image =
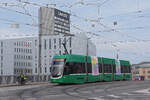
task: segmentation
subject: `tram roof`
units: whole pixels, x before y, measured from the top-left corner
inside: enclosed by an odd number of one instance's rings
[[[54,58],[57,59],[63,59],[68,58],[66,60],[69,62],[85,62],[85,56],[83,55],[69,54],[65,55],[55,55]],[[97,57],[98,59],[98,63],[101,63],[103,61],[104,64],[115,64],[115,59],[107,58],[101,57]],[[89,56],[87,56],[87,63],[91,63],[91,57]]]

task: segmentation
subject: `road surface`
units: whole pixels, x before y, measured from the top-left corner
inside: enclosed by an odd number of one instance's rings
[[[150,81],[115,81],[113,82],[105,82],[91,83],[76,85],[64,85],[50,84],[46,84],[21,86],[6,87],[0,88],[0,100],[150,100]]]

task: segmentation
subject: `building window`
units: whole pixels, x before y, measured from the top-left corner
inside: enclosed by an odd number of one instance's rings
[[[42,73],[42,68],[40,66],[40,73]]]
[[[61,48],[61,38],[59,38],[59,48]]]
[[[45,73],[47,73],[47,68],[45,66]]]
[[[64,38],[64,43],[66,43],[66,38]]]
[[[51,72],[51,67],[49,67],[49,72]]]
[[[1,49],[1,54],[3,54],[3,49]]]
[[[35,40],[35,46],[37,46],[37,40]]]
[[[61,51],[59,51],[59,55],[61,55]]]
[[[72,45],[71,46],[72,40],[71,36],[70,39],[70,49]]]
[[[72,54],[72,50],[70,50],[70,54]]]
[[[1,56],[1,61],[3,61],[3,56]]]
[[[51,49],[51,39],[49,39],[49,49]]]
[[[54,45],[54,49],[56,49],[56,45]]]
[[[37,73],[37,66],[35,69],[35,73]]]
[[[1,42],[1,47],[3,47],[3,42]]]
[[[1,75],[3,75],[3,70],[1,68]]]
[[[56,44],[56,39],[54,39],[54,44]]]
[[[21,46],[23,46],[23,42],[21,42]]]
[[[150,73],[150,71],[146,72],[149,73]]]
[[[3,67],[3,63],[1,61],[1,67]]]
[[[44,40],[44,49],[46,49],[46,40]]]

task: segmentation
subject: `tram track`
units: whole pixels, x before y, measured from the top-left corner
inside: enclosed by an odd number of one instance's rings
[[[84,95],[86,94],[82,95],[84,94],[80,91],[82,88],[93,87],[93,84],[92,86],[90,82],[89,84],[86,85],[86,84],[76,87],[74,87],[70,88],[70,87],[63,90],[66,95],[77,98],[87,100],[89,100],[89,97],[87,96]],[[107,90],[115,88],[118,87],[116,88],[120,87],[124,87],[128,85],[128,83],[127,85],[125,81],[120,82],[122,81],[119,81],[119,83],[115,82],[114,84],[114,80],[113,82],[109,82],[100,84],[94,84],[94,86],[101,85],[105,87],[101,88],[103,91],[99,92],[100,93],[105,92],[105,94],[112,94],[112,92]],[[118,100],[123,100],[120,98],[118,98]],[[109,86],[108,85],[112,84],[113,85]],[[71,93],[72,90],[73,93]],[[105,84],[106,86],[104,86]]]
[[[47,85],[40,87],[41,86],[37,87],[31,88],[20,90],[15,93],[12,93],[16,95],[18,99],[16,100],[25,100],[29,98],[38,98],[34,100],[39,100],[37,99],[42,98],[46,96],[55,96],[64,95],[68,97],[68,96],[76,99],[89,100],[90,96],[92,97],[94,95],[90,95],[88,94],[94,93],[94,89],[101,90],[103,91],[99,91],[95,92],[96,93],[101,94],[105,96],[115,94],[115,92],[117,89],[124,88],[122,89],[126,90],[126,86],[133,84],[133,82],[129,83],[131,82],[125,81],[115,81],[111,82],[104,82],[90,83],[75,85]],[[135,85],[134,87],[130,86],[130,87],[135,88],[140,87],[140,85],[138,85],[142,83],[137,84],[137,86]],[[90,91],[86,93],[85,93],[82,91]],[[117,100],[122,100],[121,98],[117,98]],[[93,99],[91,100],[95,100],[97,99]],[[146,86],[148,86],[147,84]],[[128,91],[128,88],[127,89]]]
[[[23,99],[33,97],[38,98],[39,96],[35,94],[42,91],[44,91],[49,88],[53,88],[56,86],[54,85],[47,85],[49,86],[40,87],[36,88],[38,87],[34,88],[24,89],[17,92],[16,94],[20,100],[25,100]]]
[[[100,83],[89,83],[81,85],[77,87],[68,88],[61,90],[64,91],[65,94],[69,96],[77,98],[82,99],[88,100],[90,98],[88,97],[84,95],[83,96],[81,91],[80,93],[80,89],[90,87],[101,85],[107,85],[105,84],[109,85],[113,83],[113,82],[102,83],[98,82]],[[70,89],[71,91],[69,91]],[[71,90],[71,89],[72,89],[73,90]],[[71,92],[73,93],[70,93]],[[75,94],[77,95],[74,95]]]

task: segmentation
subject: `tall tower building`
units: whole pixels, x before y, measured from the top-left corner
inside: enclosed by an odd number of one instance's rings
[[[41,73],[43,68],[46,70],[48,64],[44,64],[48,58],[47,57],[48,54],[45,51],[46,48],[48,43],[51,44],[52,40],[51,39],[52,36],[57,35],[70,35],[70,14],[66,12],[64,12],[60,10],[53,8],[44,7],[40,7],[39,12],[39,59],[38,74],[40,74]],[[56,39],[54,39],[54,45],[56,49]],[[55,50],[51,52],[56,52],[56,50]],[[49,55],[50,57],[51,59],[51,55]],[[51,47],[51,45],[48,46]],[[60,41],[61,43],[61,38]],[[44,62],[43,60],[44,58]],[[48,62],[50,62],[49,60]]]
[[[70,34],[70,14],[66,12],[64,12],[60,10],[53,8],[44,7],[40,7],[39,12],[39,33],[41,36],[44,35],[52,35],[56,34],[54,35],[61,34]]]

